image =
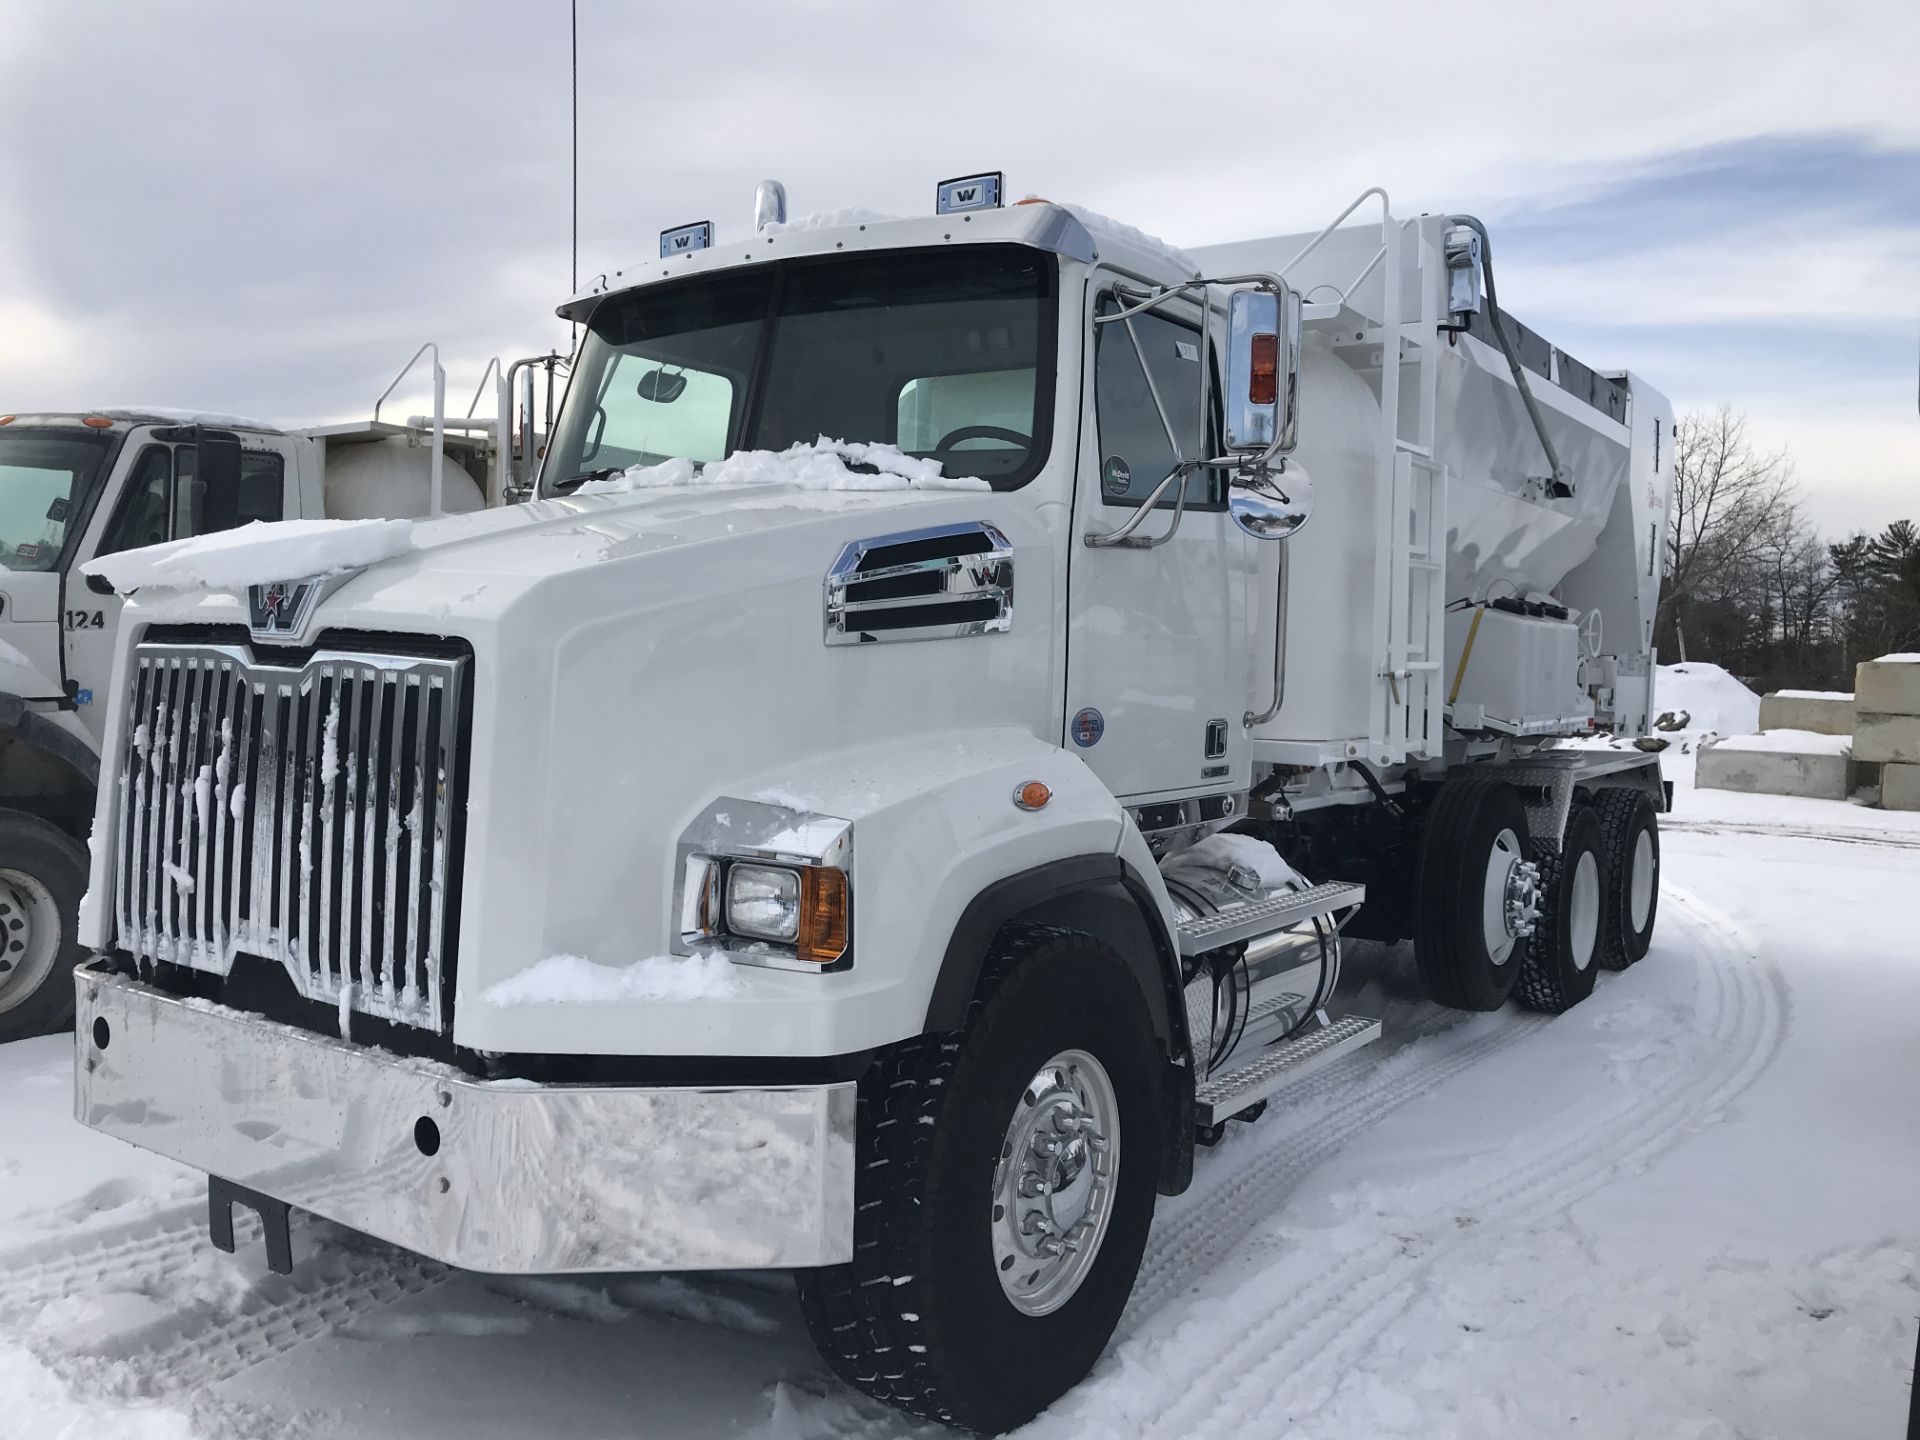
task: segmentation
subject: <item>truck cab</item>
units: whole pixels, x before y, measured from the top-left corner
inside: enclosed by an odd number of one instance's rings
[[[94,813],[108,697],[124,599],[90,564],[135,550],[202,539],[253,524],[330,517],[427,515],[431,423],[354,422],[293,432],[234,416],[117,408],[97,412],[0,414],[0,911],[21,923],[0,959],[0,1041],[64,1026],[71,1014],[69,971],[81,957],[74,935],[78,901],[86,886],[86,840]],[[473,510],[499,478],[491,431],[441,436],[448,510]]]
[[[1203,1149],[1300,1078],[1369,1044],[1379,1021],[1338,1009],[1342,929],[1409,939],[1433,997],[1463,1010],[1567,1009],[1647,950],[1657,899],[1658,756],[1643,750],[1662,521],[1659,394],[1530,344],[1494,301],[1491,250],[1470,216],[1399,219],[1373,190],[1323,231],[1196,258],[1094,213],[1042,201],[1002,206],[999,175],[942,183],[935,215],[787,224],[777,195],[745,240],[690,225],[560,307],[584,334],[532,502],[416,526],[409,547],[316,561],[289,535],[224,550],[217,582],[137,595],[116,645],[78,1001],[76,1112],[85,1123],[208,1172],[216,1242],[231,1246],[235,1203],[264,1216],[270,1264],[288,1266],[291,1206],[462,1267],[520,1273],[792,1268],[813,1340],[848,1383],[916,1414],[990,1432],[1020,1425],[1089,1371],[1114,1329],[1140,1263],[1156,1196],[1184,1190]],[[1341,222],[1377,197],[1379,222]]]

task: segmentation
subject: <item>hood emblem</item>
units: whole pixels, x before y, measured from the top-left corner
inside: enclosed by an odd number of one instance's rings
[[[249,589],[249,608],[250,630],[255,640],[287,642],[297,639],[316,597],[317,581],[275,581],[251,585]]]

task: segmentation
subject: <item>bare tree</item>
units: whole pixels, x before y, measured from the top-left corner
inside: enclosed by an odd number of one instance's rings
[[[1667,578],[1658,616],[1661,631],[1672,638],[1680,661],[1687,659],[1686,626],[1689,615],[1702,604],[1739,599],[1757,589],[1764,598],[1777,594],[1756,565],[1764,536],[1795,528],[1782,523],[1796,504],[1791,458],[1783,451],[1764,453],[1756,449],[1748,434],[1745,416],[1724,405],[1713,412],[1689,412],[1676,423],[1668,535]]]

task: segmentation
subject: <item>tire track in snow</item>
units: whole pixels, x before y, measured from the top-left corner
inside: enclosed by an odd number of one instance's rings
[[[1288,1394],[1293,1415],[1309,1411],[1338,1385],[1344,1358],[1365,1347],[1412,1298],[1435,1256],[1448,1248],[1448,1235],[1431,1216],[1406,1236],[1390,1236],[1359,1247],[1329,1265],[1295,1247],[1266,1267],[1261,1282],[1244,1283],[1213,1306],[1208,1326],[1185,1326],[1161,1340],[1143,1339],[1130,1365],[1181,1378],[1180,1389],[1147,1415],[1102,1413],[1097,1382],[1069,1412],[1142,1437],[1237,1433],[1265,1413],[1276,1395]],[[1643,1167],[1750,1086],[1776,1054],[1786,1032],[1786,989],[1777,967],[1757,956],[1734,923],[1680,890],[1668,892],[1703,963],[1696,1016],[1708,1034],[1689,1056],[1693,1072],[1674,1083],[1636,1089],[1606,1112],[1589,1116],[1572,1132],[1496,1174],[1482,1175],[1433,1209],[1433,1217],[1470,1216],[1474,1226],[1523,1227],[1560,1212],[1627,1169]],[[1220,1322],[1245,1319],[1237,1333]]]
[[[68,1356],[54,1367],[82,1383],[104,1371],[132,1372],[138,1394],[193,1393],[242,1373],[408,1296],[422,1293],[442,1285],[452,1273],[442,1264],[383,1247],[382,1252],[333,1253],[316,1262],[314,1272],[264,1280],[237,1309],[205,1325],[175,1333],[156,1343],[121,1354]]]
[[[1549,1016],[1505,1012],[1486,1025],[1484,1034],[1445,1049],[1440,1038],[1478,1018],[1434,1006],[1416,1022],[1402,1047],[1384,1058],[1371,1057],[1365,1049],[1284,1095],[1235,1147],[1200,1158],[1193,1187],[1171,1204],[1164,1199],[1118,1336],[1123,1340],[1163,1308],[1182,1284],[1206,1274],[1229,1258],[1252,1230],[1272,1216],[1304,1177],[1397,1109],[1453,1076],[1519,1041],[1549,1021]],[[1339,1096],[1329,1109],[1315,1103],[1332,1092]]]
[[[10,1316],[82,1292],[104,1288],[119,1290],[140,1288],[142,1282],[160,1279],[190,1264],[201,1247],[207,1246],[204,1205],[171,1206],[146,1216],[89,1233],[77,1249],[70,1238],[39,1241],[0,1254],[0,1316]]]
[[[179,1305],[181,1329],[159,1325],[138,1333],[125,1350],[47,1354],[50,1366],[84,1388],[144,1394],[195,1390],[221,1381],[329,1332],[348,1321],[444,1282],[448,1268],[373,1240],[342,1245],[329,1234],[330,1224],[295,1216],[295,1236],[315,1251],[287,1277],[263,1274],[236,1305],[204,1312],[179,1285],[214,1252],[206,1233],[204,1205],[174,1207],[91,1234],[79,1249],[58,1240],[40,1241],[0,1256],[0,1317],[25,1321],[50,1302],[91,1293],[139,1293],[158,1303]],[[236,1232],[243,1238],[258,1224],[236,1215]]]
[[[1920,850],[1920,835],[1842,827],[1815,828],[1787,823],[1696,819],[1688,820],[1666,816],[1661,819],[1660,830],[1686,834],[1719,835],[1748,835],[1776,838],[1812,840],[1895,849]]]

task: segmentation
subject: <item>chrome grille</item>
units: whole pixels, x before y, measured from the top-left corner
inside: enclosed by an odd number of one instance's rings
[[[130,723],[119,783],[114,893],[118,944],[134,956],[227,976],[240,953],[262,956],[283,966],[302,996],[355,1012],[440,1031],[444,1025],[454,953],[448,902],[459,868],[461,713],[469,660],[323,650],[301,664],[253,657],[240,645],[153,643],[135,648]]]

